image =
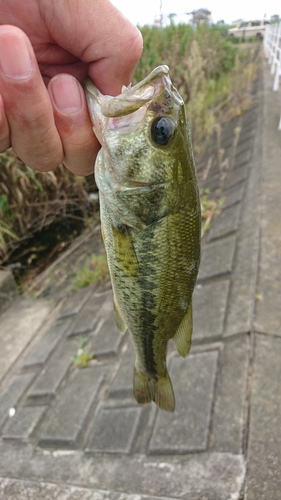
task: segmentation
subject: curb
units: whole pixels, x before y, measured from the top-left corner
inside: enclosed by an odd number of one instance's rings
[[[11,271],[9,270],[0,270],[0,314],[7,310],[11,303],[14,298],[18,295],[18,291],[15,280]]]

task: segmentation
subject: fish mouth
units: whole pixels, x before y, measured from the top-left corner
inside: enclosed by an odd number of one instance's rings
[[[88,100],[92,98],[99,102],[101,114],[105,117],[115,118],[133,113],[149,103],[162,93],[165,88],[173,88],[169,75],[169,67],[166,65],[162,65],[157,67],[146,77],[140,82],[133,86],[123,87],[122,93],[115,97],[101,94],[88,77],[84,83]],[[176,93],[175,97],[182,105],[182,98]]]
[[[136,85],[122,88],[122,92],[120,95],[113,98],[109,96],[104,96],[104,100],[102,106],[102,111],[105,117],[114,117],[123,116],[136,111],[162,93],[163,90],[167,85],[171,83],[169,76],[169,67],[166,65],[162,65],[157,67],[146,77]]]

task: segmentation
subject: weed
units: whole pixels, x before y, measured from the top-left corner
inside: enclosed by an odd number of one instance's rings
[[[88,339],[81,337],[78,339],[80,340],[75,343],[78,347],[77,352],[74,358],[73,359],[73,364],[78,367],[81,368],[86,368],[91,360],[93,359],[94,355],[90,353],[88,349],[85,345]]]
[[[220,211],[224,198],[221,197],[217,198],[210,197],[210,189],[201,189],[200,192],[201,211],[202,221],[202,225],[201,236],[203,237],[207,230],[209,229],[211,222],[216,216],[220,214]]]
[[[57,168],[55,172],[44,172],[34,171],[23,163],[10,149],[4,154],[0,155],[0,235],[0,264],[4,263],[15,249],[24,242],[29,239],[37,232],[57,221],[69,218],[77,218],[76,213],[81,212],[84,219],[97,203],[91,201],[89,192],[94,186],[85,178],[75,176],[62,165]]]
[[[105,255],[100,255],[93,253],[88,257],[86,265],[77,271],[76,272],[73,282],[73,287],[77,289],[78,288],[80,289],[92,284],[97,284],[105,281],[109,278],[109,274],[107,262]]]
[[[250,105],[249,93],[244,91],[256,76],[256,54],[259,50],[259,43],[252,48],[236,46],[224,36],[224,30],[220,30],[214,27],[200,26],[194,31],[189,25],[173,25],[162,29],[146,26],[141,29],[144,41],[144,52],[136,71],[135,79],[139,81],[143,78],[156,66],[160,64],[168,64],[173,83],[182,96],[186,106],[191,128],[194,151],[200,153],[207,139],[212,133],[217,122],[221,120],[223,112],[226,116],[228,108],[230,108],[228,118],[242,113]]]

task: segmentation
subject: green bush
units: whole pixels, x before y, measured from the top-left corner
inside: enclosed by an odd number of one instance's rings
[[[143,78],[156,66],[160,64],[167,64],[170,69],[171,79],[185,101],[192,132],[192,138],[195,151],[200,151],[205,140],[212,132],[216,123],[220,117],[221,108],[232,103],[230,98],[234,92],[242,93],[249,82],[239,76],[239,86],[234,80],[239,72],[243,75],[247,69],[242,63],[247,55],[252,61],[256,55],[256,48],[241,50],[223,35],[224,31],[217,27],[199,26],[195,31],[191,26],[182,24],[177,26],[173,25],[163,28],[145,26],[141,30],[144,41],[144,51],[135,75],[135,81],[139,81]],[[253,79],[257,75],[253,74]]]

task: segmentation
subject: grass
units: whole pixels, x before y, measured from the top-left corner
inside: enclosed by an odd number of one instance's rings
[[[93,253],[88,258],[86,265],[77,271],[76,272],[73,282],[73,288],[78,289],[83,288],[92,284],[96,284],[101,283],[109,279],[109,272],[107,262],[105,255],[100,255]]]
[[[82,368],[86,368],[89,364],[92,359],[93,359],[94,355],[90,353],[88,349],[85,345],[88,339],[81,337],[80,336],[79,341],[76,342],[77,348],[78,346],[77,352],[73,359],[73,363],[75,367]]]
[[[216,198],[212,198],[210,194],[209,188],[200,190],[201,213],[202,219],[202,223],[201,236],[203,237],[210,227],[212,221],[216,216],[220,214],[222,204],[224,200],[222,197]]]
[[[32,170],[19,159],[11,149],[0,156],[0,265],[6,262],[13,251],[36,233],[56,222],[63,219],[86,219],[89,212],[94,210],[96,202],[92,202],[90,194],[94,186],[85,178],[75,176],[61,165],[53,172],[41,172]],[[78,218],[77,213],[81,214]]]
[[[144,52],[136,71],[135,80],[138,81],[145,77],[154,67],[160,64],[167,64],[170,69],[171,79],[185,101],[187,112],[191,126],[193,145],[195,153],[201,152],[207,138],[210,137],[217,123],[222,119],[222,115],[236,116],[243,113],[249,103],[249,84],[256,78],[257,64],[257,54],[261,48],[259,44],[249,47],[244,45],[238,46],[222,35],[221,29],[205,26],[199,26],[196,31],[187,25],[173,25],[162,29],[147,26],[141,29],[144,40]]]

